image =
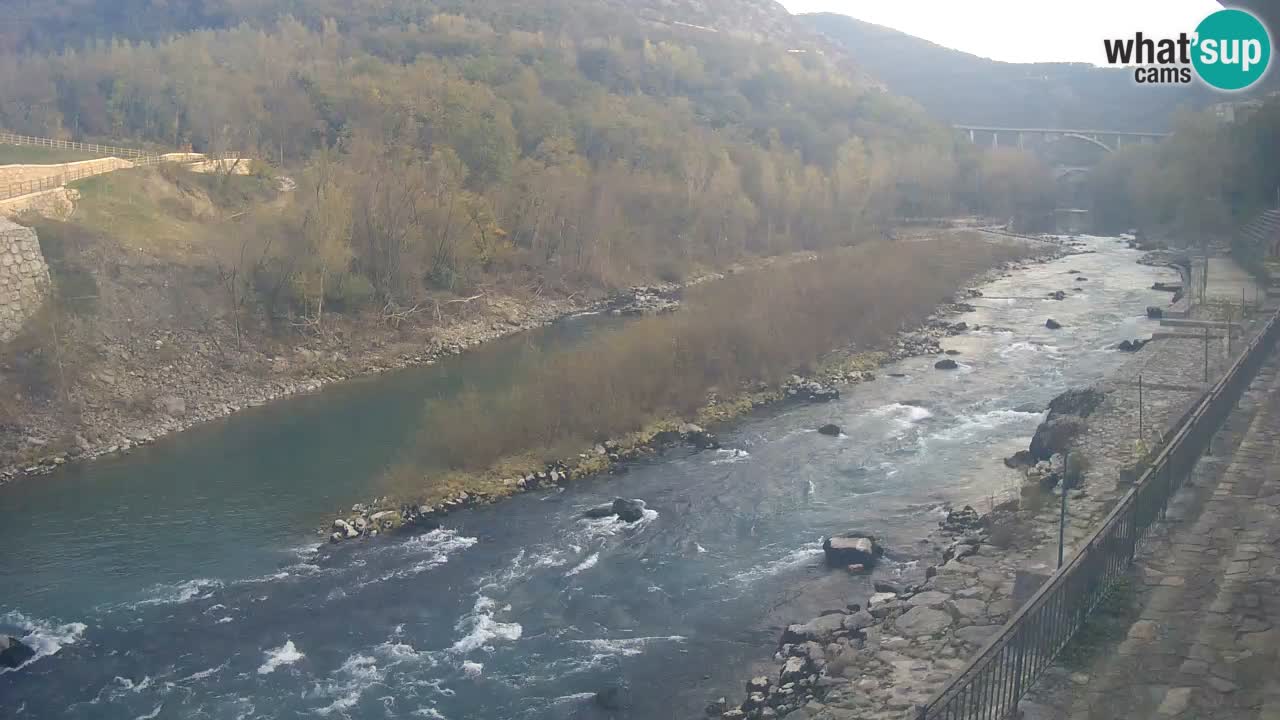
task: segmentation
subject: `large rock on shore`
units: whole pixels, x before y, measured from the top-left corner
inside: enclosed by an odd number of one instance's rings
[[[894,621],[896,629],[905,636],[910,637],[930,636],[941,632],[951,626],[953,619],[950,613],[921,605],[916,605]]]
[[[1066,391],[1053,399],[1048,406],[1049,418],[1058,415],[1073,415],[1086,418],[1100,405],[1105,398],[1105,393],[1094,387],[1086,387]]]
[[[1084,420],[1092,414],[1105,398],[1105,392],[1095,387],[1086,387],[1066,391],[1053,399],[1049,404],[1046,420],[1038,427],[1029,447],[1029,459],[1036,461],[1046,461],[1056,454],[1065,452],[1086,427]],[[1026,455],[1018,458],[1025,461]]]
[[[0,667],[13,669],[18,667],[35,656],[35,651],[20,640],[11,636],[0,635]]]
[[[1005,466],[1013,469],[1033,466],[1037,461],[1035,457],[1031,454],[1030,450],[1021,450],[1004,460]]]
[[[1039,461],[1048,460],[1056,454],[1065,452],[1079,435],[1085,430],[1086,426],[1081,418],[1074,416],[1067,415],[1058,417],[1051,417],[1038,427],[1030,445],[1029,451],[1034,458]]]
[[[857,532],[849,532],[839,535],[830,537],[824,540],[823,548],[828,565],[835,567],[846,567],[852,565],[860,565],[869,570],[884,552],[877,539],[873,536]]]
[[[689,444],[699,449],[705,450],[710,449],[718,449],[720,445],[715,435],[709,432],[697,424],[691,423],[685,423],[678,429],[683,440]]]
[[[842,614],[831,614],[816,618],[806,623],[789,625],[785,630],[780,639],[780,645],[797,644],[811,641],[825,644],[831,642],[836,634],[845,631],[844,623],[846,616]]]
[[[960,533],[983,529],[985,525],[984,518],[971,506],[966,505],[962,509],[949,511],[946,518],[940,524],[942,529],[949,532]]]
[[[806,380],[798,376],[792,375],[784,385],[784,392],[788,397],[816,403],[832,401],[839,398],[840,394],[838,389],[824,385],[814,380]]]
[[[638,286],[619,293],[609,300],[607,306],[611,315],[651,315],[662,314],[676,311],[680,306],[679,295],[681,290],[675,285],[663,285],[661,286]]]

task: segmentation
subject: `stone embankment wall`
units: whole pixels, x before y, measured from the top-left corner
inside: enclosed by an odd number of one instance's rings
[[[0,218],[0,343],[9,341],[19,332],[27,319],[37,311],[50,288],[50,275],[34,230]]]
[[[67,163],[43,165],[19,164],[0,166],[0,186],[41,180],[46,178],[76,174],[83,176],[95,175],[120,169],[134,167],[134,162],[113,157]]]
[[[58,187],[48,190],[31,193],[0,201],[0,218],[17,218],[26,213],[35,213],[44,217],[60,220],[66,220],[70,218],[75,208],[75,202],[80,198],[79,191],[66,187]]]

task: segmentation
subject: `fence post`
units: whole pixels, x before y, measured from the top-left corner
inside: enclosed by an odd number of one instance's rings
[[[1226,311],[1227,331],[1227,358],[1229,363],[1233,355],[1233,343],[1232,320],[1232,310],[1228,303]],[[1243,302],[1242,304],[1242,317],[1243,315]]]
[[[1068,487],[1070,477],[1069,460],[1070,456],[1069,452],[1064,452],[1064,458],[1063,477],[1061,481],[1061,496],[1060,519],[1058,553],[1058,565],[1059,570],[1063,566],[1065,545],[1065,529]]]
[[[1143,376],[1139,373],[1138,378],[1139,421],[1139,440],[1140,444],[1139,448],[1145,450],[1144,406],[1143,403]]]
[[[1207,386],[1209,382],[1209,329],[1206,325],[1204,329],[1204,382]]]

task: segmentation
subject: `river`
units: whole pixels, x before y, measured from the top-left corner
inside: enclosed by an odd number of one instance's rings
[[[1097,380],[1124,362],[1116,342],[1151,334],[1144,308],[1169,301],[1150,284],[1177,278],[1171,270],[1136,265],[1137,254],[1111,238],[1085,238],[1096,252],[1046,263],[990,283],[964,320],[983,329],[946,340],[961,369],[934,371],[934,357],[908,359],[883,369],[878,380],[849,387],[837,402],[765,410],[722,430],[720,451],[680,450],[634,466],[620,477],[589,479],[451,515],[431,531],[316,550],[314,527],[335,509],[365,498],[372,480],[407,442],[423,399],[468,384],[511,382],[525,348],[576,341],[610,320],[597,317],[566,322],[430,366],[340,385],[230,417],[120,456],[0,486],[0,626],[36,646],[38,657],[20,670],[0,673],[0,706],[17,718],[494,718],[697,717],[710,696],[740,694],[740,680],[773,651],[779,625],[866,598],[870,581],[821,567],[822,536],[854,527],[882,535],[890,554],[878,572],[892,574],[916,561],[917,542],[935,526],[944,503],[971,503],[982,509],[1015,484],[1000,459],[1026,446],[1048,400],[1066,388]],[[650,509],[640,523],[581,519],[581,510],[619,495],[644,499]],[[594,692],[621,686],[626,709],[609,713],[593,703]],[[827,421],[844,427],[837,439],[814,432]],[[1059,288],[1069,293],[1065,301],[1042,299]],[[1048,316],[1064,324],[1057,332],[1043,327]]]

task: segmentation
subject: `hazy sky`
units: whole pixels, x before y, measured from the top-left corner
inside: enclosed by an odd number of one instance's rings
[[[790,12],[834,12],[886,26],[947,46],[989,58],[1013,62],[1048,61],[1105,62],[1102,43],[1104,37],[1126,37],[1139,30],[1148,36],[1166,37],[1193,31],[1203,17],[1223,7],[1213,0],[1078,0],[1047,2],[1043,0],[779,0]]]

